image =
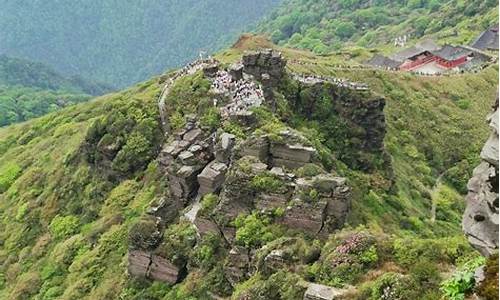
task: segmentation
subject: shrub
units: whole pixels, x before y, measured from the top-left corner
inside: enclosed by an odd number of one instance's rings
[[[58,215],[50,222],[49,229],[53,237],[57,239],[61,239],[72,235],[78,232],[79,224],[79,219],[75,216],[70,215],[68,216],[62,216]]]
[[[370,299],[377,300],[381,299],[388,300],[411,299],[419,299],[418,293],[422,292],[415,289],[414,283],[409,277],[396,273],[392,273],[390,272],[383,275],[377,279],[371,288]]]
[[[273,175],[267,172],[264,173],[260,174],[259,174],[252,178],[251,185],[252,188],[260,192],[277,193],[284,187],[284,184],[282,180],[276,176]]]
[[[190,222],[183,222],[170,226],[164,233],[164,240],[156,250],[160,255],[166,258],[174,264],[179,267],[183,266],[187,261],[196,243],[196,231]]]
[[[464,299],[466,295],[472,291],[475,285],[474,272],[479,266],[484,265],[485,261],[484,257],[478,257],[471,260],[466,263],[461,267],[448,279],[441,283],[441,290],[446,297],[450,300],[460,300]]]
[[[316,164],[313,164],[309,163],[296,170],[296,175],[300,177],[313,177],[317,175],[325,173],[325,171],[321,167]]]
[[[418,262],[410,268],[410,275],[417,284],[419,285],[421,290],[429,290],[438,287],[441,280],[441,277],[438,269],[436,266],[436,264],[425,260]]]
[[[204,196],[201,202],[201,207],[200,212],[199,210],[200,215],[206,215],[213,211],[214,209],[217,205],[219,201],[218,195],[211,194],[211,193]]]
[[[364,232],[355,232],[342,235],[330,241],[325,245],[320,263],[316,277],[321,281],[331,285],[340,287],[349,282],[353,282],[365,271],[374,265],[378,260],[377,248],[375,239],[370,235]]]
[[[17,164],[13,163],[8,163],[0,169],[0,193],[7,191],[12,184],[17,178],[20,174],[22,170],[21,169]]]
[[[268,217],[260,216],[255,213],[247,216],[241,215],[235,219],[234,224],[237,228],[236,235],[236,242],[239,244],[249,248],[254,247],[256,248],[261,246],[264,244],[277,238],[277,234],[275,229],[271,223],[271,221]]]
[[[220,114],[218,109],[214,107],[209,107],[211,108],[207,109],[200,119],[200,124],[205,127],[207,127],[212,130],[216,129],[220,126],[221,118]]]

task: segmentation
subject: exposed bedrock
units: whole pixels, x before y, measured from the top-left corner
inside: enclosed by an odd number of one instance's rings
[[[353,168],[367,171],[377,168],[391,170],[390,159],[384,149],[384,140],[386,132],[386,127],[384,111],[385,105],[384,98],[371,94],[339,87],[326,80],[317,79],[310,83],[298,81],[289,78],[285,88],[283,92],[295,110],[308,120],[316,120],[321,124],[320,128],[328,138],[326,144],[335,151],[339,158]],[[384,161],[383,165],[375,165],[374,161]]]
[[[482,162],[475,169],[472,177],[469,181],[467,186],[469,191],[466,200],[467,204],[463,219],[463,229],[470,243],[485,256],[489,256],[498,249],[499,219],[499,196],[498,191],[499,179],[498,174],[499,168],[498,145],[499,141],[498,128],[498,97],[493,112],[488,118],[491,130],[490,136],[483,148],[481,152],[481,156]]]

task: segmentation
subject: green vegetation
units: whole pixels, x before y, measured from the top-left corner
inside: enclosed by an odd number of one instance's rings
[[[237,243],[249,248],[257,248],[279,237],[280,233],[280,229],[272,224],[270,218],[266,216],[261,216],[255,213],[247,216],[241,215],[237,217],[234,221],[234,225],[236,228],[236,239]]]
[[[485,259],[482,257],[478,257],[478,258],[468,262],[454,273],[452,277],[443,282],[441,288],[444,294],[448,299],[453,300],[459,300],[464,299],[467,294],[471,293],[474,287],[475,282],[474,275],[474,271],[479,267],[485,264]]]
[[[290,61],[289,68],[295,72],[334,76],[368,83],[375,97],[384,96],[386,129],[385,143],[386,157],[368,157],[376,167],[368,172],[351,163],[359,158],[367,158],[357,151],[361,141],[349,140],[349,126],[328,114],[334,108],[331,100],[323,96],[315,109],[309,101],[291,101],[294,86],[289,82],[274,92],[279,102],[276,114],[264,108],[255,110],[256,127],[245,127],[233,120],[221,123],[211,104],[210,85],[200,72],[183,78],[175,83],[167,100],[167,106],[173,129],[180,128],[194,114],[208,130],[214,130],[219,126],[242,139],[251,135],[266,135],[279,142],[282,129],[291,128],[305,136],[300,142],[317,149],[324,168],[335,175],[346,177],[351,188],[352,208],[344,228],[328,236],[301,233],[281,225],[288,205],[265,212],[250,209],[227,222],[222,236],[217,232],[200,236],[189,222],[182,220],[166,224],[161,245],[155,251],[189,273],[179,284],[169,285],[131,278],[125,273],[128,246],[149,248],[159,240],[148,239],[158,228],[154,217],[141,217],[149,203],[158,201],[169,188],[156,159],[163,142],[156,103],[160,88],[155,79],[128,90],[64,109],[38,119],[0,129],[0,263],[0,298],[71,299],[207,299],[211,293],[224,297],[258,299],[301,299],[308,280],[340,287],[355,286],[351,299],[379,299],[388,294],[396,299],[438,299],[445,295],[458,297],[472,291],[471,271],[484,262],[470,246],[461,231],[463,185],[479,160],[479,152],[489,131],[483,118],[489,113],[498,82],[498,66],[490,66],[479,73],[445,77],[420,77],[408,74],[368,70],[339,70],[331,66],[338,62],[356,64],[342,53],[323,56],[278,47]],[[252,177],[252,164],[258,159],[245,157],[226,176],[226,180],[239,180],[233,173],[244,174],[235,187],[251,196],[252,192],[281,193],[285,182],[267,172]],[[246,37],[234,48],[217,56],[225,63],[233,61],[241,51],[257,46],[272,47],[258,38]],[[225,197],[208,194],[201,200],[201,215],[210,221],[214,209]],[[232,282],[230,275],[233,251],[225,244],[231,240],[237,251],[236,264],[243,269],[239,282]],[[326,171],[318,165],[307,165],[295,171],[298,175],[312,177]],[[365,100],[363,94],[338,94],[339,100]],[[353,27],[339,26],[339,35],[346,39]],[[320,193],[312,188],[304,197],[315,201]],[[492,293],[491,282],[481,292]],[[433,203],[436,207],[435,221],[431,215]],[[492,258],[489,264],[489,274],[496,262]],[[250,265],[246,265],[246,255],[253,257]],[[356,55],[366,56],[369,51],[361,50]],[[471,105],[463,105],[460,99],[467,99]],[[317,64],[296,63],[295,59]],[[449,273],[458,268],[456,276]]]
[[[320,54],[324,54],[341,48],[346,45],[354,45],[363,47],[384,46],[392,43],[395,38],[407,34],[414,40],[426,36],[431,36],[443,41],[459,43],[470,43],[475,36],[488,27],[498,22],[498,2],[492,0],[484,1],[462,0],[422,0],[399,1],[379,0],[375,1],[359,0],[346,0],[338,1],[334,4],[327,0],[316,1],[310,0],[287,0],[281,6],[259,25],[258,31],[268,33],[273,41],[280,45],[302,49],[308,49]]]
[[[87,160],[93,129],[97,123],[110,125],[102,127],[114,138],[120,137],[130,140],[134,132],[139,132],[147,138],[147,133],[158,131],[158,116],[155,98],[160,90],[154,80],[118,94],[107,96],[88,103],[72,106],[38,119],[0,129],[0,176],[1,180],[0,201],[0,241],[0,299],[25,299],[29,298],[46,299],[100,299],[113,298],[121,293],[126,284],[122,263],[128,249],[127,236],[130,226],[137,221],[146,206],[160,195],[164,188],[156,162],[151,160],[157,155],[153,150],[149,157],[129,155],[120,156],[120,165],[135,166],[134,172],[121,173],[122,168],[116,171],[111,168],[111,161],[103,159],[103,165],[94,165]],[[121,113],[127,116],[125,124],[105,121]],[[127,141],[123,139],[121,151],[128,153],[137,147],[126,147]],[[98,153],[98,146],[90,147]]]
[[[24,121],[58,110],[67,106],[90,100],[91,95],[100,95],[110,90],[110,88],[101,84],[93,83],[78,77],[68,78],[63,77],[52,69],[42,64],[0,55],[0,127],[14,123]]]

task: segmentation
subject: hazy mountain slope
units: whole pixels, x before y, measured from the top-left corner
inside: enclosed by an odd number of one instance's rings
[[[259,26],[259,31],[268,33],[274,42],[292,47],[313,50],[318,53],[325,53],[346,45],[356,44],[365,47],[377,46],[394,43],[394,38],[409,34],[411,40],[419,39],[423,36],[431,36],[442,42],[468,43],[472,41],[475,36],[490,26],[498,22],[498,1],[492,0],[475,1],[471,0],[432,0],[388,1],[384,0],[370,1],[366,0],[344,1],[325,0],[315,1],[290,0],[285,2],[263,22]]]
[[[81,1],[21,1],[1,0],[0,5],[0,53],[33,59],[55,66],[57,70],[67,75],[79,75],[121,87],[143,80],[168,68],[176,67],[196,57],[200,50],[212,51],[220,48],[238,33],[257,21],[280,1],[279,0],[265,1],[223,1],[217,0],[201,1],[159,0],[137,1],[129,0],[123,1],[109,0],[93,2]]]
[[[75,103],[86,101],[95,95],[100,95],[111,90],[111,88],[105,85],[88,81],[80,77],[74,77],[68,78],[63,76],[44,64],[37,63],[22,59],[13,58],[2,55],[0,58],[0,126],[27,120]]]
[[[193,249],[194,230],[184,223],[168,225],[165,237],[179,256],[190,260],[189,277],[176,286],[131,279],[126,273],[129,228],[138,221],[150,203],[158,200],[168,188],[155,159],[162,143],[156,99],[161,88],[155,79],[125,91],[71,107],[38,119],[0,129],[0,224],[3,229],[0,234],[0,299],[205,299],[209,292],[228,295],[260,295],[265,299],[295,299],[303,279],[335,284],[325,262],[303,263],[294,272],[284,269],[273,275],[258,273],[232,291],[221,268],[228,252],[209,239]],[[368,173],[350,169],[339,161],[335,171],[347,177],[354,189],[352,213],[347,222],[353,227],[362,225],[378,239],[376,252],[363,252],[362,260],[371,262],[363,270],[369,274],[353,282],[361,291],[376,291],[381,273],[398,272],[430,280],[423,283],[404,283],[406,292],[426,287],[429,299],[437,299],[439,280],[456,265],[476,256],[460,232],[460,220],[464,203],[452,185],[442,183],[433,188],[438,175],[458,165],[459,170],[450,173],[448,179],[460,188],[462,174],[470,174],[489,129],[482,118],[488,113],[498,82],[498,66],[493,66],[479,73],[452,77],[427,78],[381,71],[337,70],[330,65],[337,61],[354,64],[342,56],[318,57],[306,52],[281,49],[289,60],[289,68],[295,71],[337,76],[368,82],[374,91],[385,97],[387,103],[385,114],[388,130],[385,143],[393,162],[395,186],[393,191],[388,191],[383,173]],[[286,124],[311,137],[315,136],[325,147],[332,138],[318,123],[302,118],[283,101],[276,115],[262,114],[261,129],[271,131],[280,124]],[[199,73],[177,83],[173,111],[184,112],[194,108],[191,104],[209,99],[204,88],[205,84]],[[247,37],[230,50],[217,56],[225,62],[235,61],[245,49],[273,46],[259,38]],[[264,230],[271,241],[280,231],[273,223],[262,229],[261,219],[248,218],[240,228],[251,239],[253,230]],[[327,252],[342,238],[341,234],[324,242],[294,235],[305,243],[301,251],[317,247]],[[432,201],[437,205],[437,221],[430,222]],[[413,268],[417,260],[426,263],[419,268],[433,271],[429,273]],[[237,124],[223,124],[226,130],[238,130]],[[204,116],[206,106],[193,110]],[[459,100],[467,100],[469,106],[459,105]],[[303,63],[315,61],[314,67]]]

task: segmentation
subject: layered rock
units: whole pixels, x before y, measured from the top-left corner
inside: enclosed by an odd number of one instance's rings
[[[224,266],[224,272],[226,277],[234,288],[238,283],[243,281],[248,278],[250,269],[250,257],[248,252],[245,248],[236,246],[231,249],[227,258],[227,260]]]
[[[246,52],[243,56],[242,61],[244,68],[244,72],[253,75],[258,81],[262,80],[263,75],[267,73],[266,77],[269,77],[269,81],[273,86],[277,86],[279,84],[285,73],[286,61],[279,52],[269,49],[257,52]]]
[[[151,217],[147,217],[139,222],[130,230],[129,237],[128,268],[129,275],[143,278],[147,278],[172,284],[176,283],[179,279],[181,269],[176,266],[160,255],[155,252],[160,243],[162,238],[162,233],[163,227],[160,226],[159,220]]]
[[[384,141],[386,129],[384,110],[386,100],[373,94],[341,87],[333,84],[328,80],[319,78],[309,82],[289,79],[289,88],[283,92],[296,111],[309,120],[315,120],[322,123],[327,122],[335,125],[327,128],[326,136],[331,136],[339,139],[330,141],[335,145],[335,152],[342,160],[353,168],[369,171],[375,168],[374,161],[379,161],[378,156],[385,161],[384,169],[390,170],[390,160],[384,149]],[[354,153],[353,149],[358,149]]]
[[[499,138],[498,123],[498,97],[497,99],[494,113],[490,115],[488,119],[492,133],[481,151],[481,164],[474,170],[473,175],[467,186],[469,191],[466,199],[467,205],[463,219],[463,229],[470,243],[485,256],[489,256],[498,249],[499,219],[499,195],[498,193],[499,177],[498,136]]]
[[[213,158],[213,147],[211,143],[211,137],[205,137],[201,129],[196,127],[177,133],[177,139],[165,145],[160,154],[159,162],[167,176],[169,183],[170,193],[172,197],[186,204],[197,195],[199,186],[198,175],[204,170],[207,165]]]

